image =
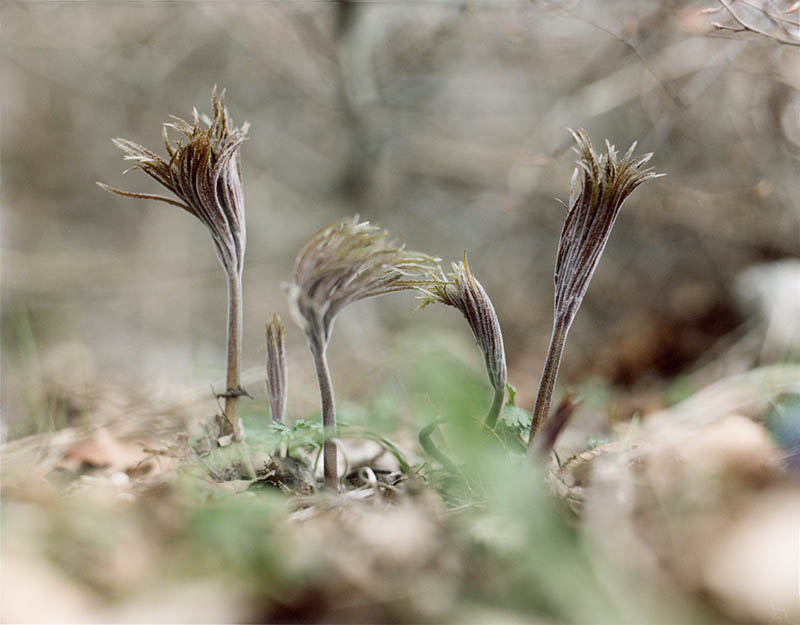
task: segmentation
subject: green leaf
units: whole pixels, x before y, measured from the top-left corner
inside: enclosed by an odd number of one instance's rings
[[[507,405],[515,408],[515,397],[517,393],[516,387],[509,383],[506,383],[506,388],[508,395],[508,400]]]
[[[517,407],[511,403],[505,406],[501,419],[504,425],[512,429],[522,430],[527,431],[530,426],[532,419],[532,414],[524,409]]]

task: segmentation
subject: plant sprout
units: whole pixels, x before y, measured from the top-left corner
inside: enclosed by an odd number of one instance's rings
[[[274,314],[271,321],[266,325],[266,341],[267,345],[266,368],[267,373],[266,382],[272,421],[284,422],[287,406],[288,372],[285,343],[285,329],[278,315]]]
[[[323,465],[325,488],[338,491],[335,402],[326,353],[336,315],[347,305],[360,300],[398,291],[412,289],[422,281],[417,276],[438,260],[420,253],[407,251],[389,240],[389,233],[365,222],[359,224],[358,217],[323,228],[306,243],[297,256],[289,296],[293,317],[305,332],[314,361],[320,388],[323,425]]]
[[[503,404],[506,385],[507,371],[502,333],[496,313],[491,301],[484,289],[471,270],[465,253],[463,262],[452,263],[452,272],[447,276],[440,270],[440,278],[431,272],[431,284],[420,285],[416,288],[422,295],[421,309],[436,301],[451,306],[459,310],[467,321],[479,348],[482,352],[489,380],[494,390],[494,397],[486,419],[486,425],[490,428],[494,428]]]
[[[618,159],[615,147],[606,140],[606,154],[599,155],[593,150],[591,142],[585,130],[580,129],[576,132],[570,130],[577,144],[575,150],[580,157],[572,177],[566,220],[561,233],[554,276],[555,293],[554,310],[554,324],[533,414],[528,445],[532,450],[534,441],[547,419],[566,337],[606,245],[616,218],[625,200],[640,184],[663,175],[645,167],[653,153],[633,158],[636,142],[631,146],[622,159]],[[579,169],[583,169],[583,180],[578,193]]]
[[[234,128],[224,103],[224,90],[218,98],[215,86],[212,94],[213,118],[201,125],[201,117],[194,108],[193,124],[173,116],[173,122],[164,124],[163,139],[169,158],[166,160],[140,145],[125,139],[113,139],[114,144],[125,153],[125,159],[136,163],[126,171],[141,170],[175,195],[177,199],[154,194],[123,191],[98,182],[103,189],[124,197],[156,200],[182,208],[200,220],[211,233],[217,255],[228,278],[227,373],[224,412],[235,441],[243,439],[239,416],[239,397],[245,393],[240,384],[240,364],[242,309],[242,273],[245,249],[245,210],[240,169],[240,147],[246,139],[248,124]],[[168,135],[168,127],[182,135],[171,145]]]

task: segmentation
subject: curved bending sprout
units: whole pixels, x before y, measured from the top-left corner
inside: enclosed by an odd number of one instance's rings
[[[652,168],[645,168],[653,153],[633,158],[635,142],[620,160],[614,147],[606,140],[606,153],[597,155],[585,130],[571,131],[577,145],[575,149],[580,158],[577,163],[583,174],[581,187],[578,193],[579,168],[575,169],[572,179],[567,216],[560,238],[554,277],[555,290],[554,313],[554,325],[534,409],[528,446],[533,449],[533,442],[547,419],[548,413],[566,337],[608,240],[616,218],[626,198],[641,184],[663,175],[654,173]]]
[[[421,281],[418,277],[424,269],[438,260],[420,253],[407,251],[388,240],[389,233],[365,222],[359,223],[357,218],[323,228],[306,243],[297,256],[289,296],[292,313],[295,320],[305,332],[315,365],[320,387],[323,424],[324,475],[326,488],[338,491],[337,448],[333,439],[336,435],[335,403],[326,353],[336,315],[347,305],[360,300],[397,291],[412,289]]]
[[[440,270],[440,278],[432,273],[433,280],[428,284],[417,286],[416,290],[422,294],[421,309],[436,301],[451,306],[459,310],[467,321],[479,348],[482,352],[489,380],[494,390],[494,398],[486,419],[486,426],[494,428],[503,404],[507,377],[507,371],[503,340],[499,321],[491,301],[484,289],[471,270],[465,253],[463,262],[452,263],[452,272],[447,276]]]
[[[242,308],[242,273],[245,249],[245,210],[239,162],[239,150],[246,138],[248,123],[234,128],[224,103],[224,90],[218,98],[215,86],[212,94],[213,118],[201,125],[201,118],[195,108],[192,123],[173,116],[173,122],[164,124],[163,139],[169,157],[167,161],[146,148],[127,139],[113,139],[114,144],[125,153],[125,159],[135,163],[126,171],[141,170],[175,195],[178,200],[160,195],[124,191],[98,182],[101,188],[124,197],[156,200],[180,207],[200,220],[211,233],[217,255],[228,279],[227,386],[225,396],[225,416],[231,426],[234,440],[242,439],[238,402],[244,392],[240,386],[240,363]],[[181,136],[174,144],[170,143],[166,128],[176,130]]]

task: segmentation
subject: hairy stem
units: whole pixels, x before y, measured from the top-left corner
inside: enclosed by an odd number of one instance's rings
[[[485,423],[490,429],[494,429],[504,402],[505,394],[505,388],[502,387],[495,390],[494,398],[488,413]]]
[[[336,426],[335,403],[333,389],[327,361],[326,349],[323,345],[320,349],[312,349],[320,389],[323,425],[323,467],[325,487],[336,492],[338,488],[337,447],[334,439],[336,435]]]
[[[565,342],[569,327],[569,323],[562,319],[556,319],[553,329],[545,363],[542,374],[532,419],[530,434],[528,444],[529,449],[533,449],[533,443],[547,419]]]
[[[242,283],[241,274],[237,272],[229,276],[228,285],[228,324],[227,347],[227,372],[225,406],[225,416],[232,427],[233,441],[242,441],[242,436],[239,417],[239,402],[241,390],[240,385],[240,358],[242,315]]]

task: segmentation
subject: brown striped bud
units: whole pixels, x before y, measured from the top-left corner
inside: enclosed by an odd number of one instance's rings
[[[422,308],[436,301],[453,307],[459,310],[465,318],[482,353],[490,382],[495,392],[495,400],[487,418],[487,426],[494,427],[503,401],[507,378],[507,369],[502,334],[498,318],[491,301],[486,292],[471,270],[465,253],[463,262],[452,264],[452,272],[446,276],[440,269],[440,276],[431,273],[429,283],[417,286],[417,290],[422,296]]]
[[[463,262],[452,263],[452,272],[445,276],[443,272],[440,279],[417,289],[422,295],[421,308],[435,302],[441,303],[458,309],[466,320],[483,355],[489,380],[494,390],[505,390],[507,371],[502,333],[497,315],[491,301],[483,287],[476,278],[469,265],[465,254]]]
[[[125,159],[135,163],[125,173],[132,170],[142,171],[174,194],[178,200],[164,196],[123,191],[98,182],[103,189],[125,197],[157,200],[180,207],[199,219],[211,233],[219,259],[228,274],[241,273],[245,248],[245,211],[239,163],[239,149],[246,139],[248,123],[238,128],[234,127],[224,103],[224,91],[217,97],[215,86],[212,96],[213,118],[201,124],[201,117],[195,108],[192,123],[173,116],[173,122],[163,124],[163,140],[169,158],[165,160],[143,146],[125,139],[113,139],[114,144],[125,153]],[[167,132],[168,127],[181,135],[174,143],[170,142]]]
[[[606,245],[617,216],[626,198],[642,183],[664,175],[654,173],[652,168],[644,168],[652,156],[652,152],[633,159],[634,142],[621,160],[613,146],[606,140],[606,153],[599,155],[593,150],[591,142],[585,130],[571,131],[577,143],[575,150],[581,158],[572,178],[567,217],[561,233],[554,277],[555,287],[555,316],[570,326],[580,305]],[[582,169],[583,175],[580,192],[578,188],[579,174]]]
[[[360,300],[397,291],[413,289],[421,277],[420,272],[438,260],[423,254],[409,251],[389,240],[389,233],[365,222],[359,223],[357,218],[328,226],[314,235],[301,250],[297,257],[289,294],[293,317],[306,333],[312,350],[325,350],[336,315],[347,305]]]

